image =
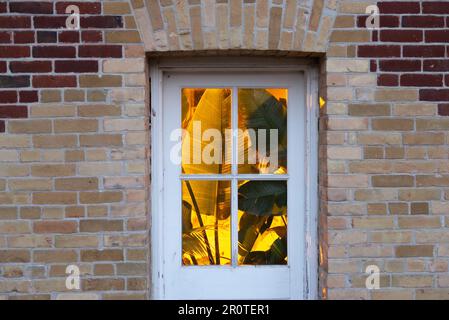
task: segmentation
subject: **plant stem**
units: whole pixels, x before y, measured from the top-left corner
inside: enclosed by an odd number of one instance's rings
[[[201,216],[199,208],[190,183],[189,181],[185,180],[186,185],[194,206],[198,221],[201,228],[204,228],[204,224]],[[215,265],[214,261],[209,241],[208,240],[207,234],[205,230],[202,231],[207,251],[210,263]]]

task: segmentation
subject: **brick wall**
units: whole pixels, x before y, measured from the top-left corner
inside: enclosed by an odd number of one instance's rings
[[[77,1],[82,14],[80,31],[65,30],[65,7],[74,2],[50,1],[11,1],[0,4],[0,298],[40,299],[77,297],[106,299],[121,298],[148,298],[149,276],[148,147],[148,110],[144,52],[196,54],[196,50],[218,54],[244,49],[243,53],[274,54],[297,56],[321,55],[321,94],[327,103],[321,108],[320,143],[320,289],[323,299],[366,299],[397,298],[408,299],[449,299],[449,62],[449,3],[445,1],[255,0],[163,0],[155,1],[134,0],[130,1]],[[83,293],[67,293],[65,287],[65,267],[72,262],[81,266]],[[365,29],[365,8],[376,3],[381,11],[381,29],[373,31]],[[381,269],[381,290],[365,289],[366,266],[373,264]]]
[[[148,276],[147,175],[148,125],[144,86],[146,85],[144,52],[129,2],[82,1],[74,2],[9,1],[0,3],[0,125],[0,220],[0,297],[27,299],[69,298],[78,295],[66,293],[65,281],[67,264],[76,264],[81,268],[83,298],[147,298]],[[65,9],[70,3],[80,6],[80,31],[67,29]]]
[[[326,164],[328,170],[323,183],[327,196],[322,207],[328,223],[327,293],[329,298],[370,299],[396,298],[401,299],[449,299],[448,263],[449,259],[449,212],[448,109],[448,85],[449,1],[397,1],[361,2],[342,1],[330,40],[327,64],[328,105],[323,114],[323,121],[327,129],[327,140],[324,146],[327,152]],[[365,267],[371,264],[377,265],[382,273],[380,290],[365,290]],[[365,28],[365,9],[368,4],[377,4],[380,10],[380,30],[370,31]]]

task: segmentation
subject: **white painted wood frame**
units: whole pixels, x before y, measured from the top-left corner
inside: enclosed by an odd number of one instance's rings
[[[190,74],[184,81],[184,87],[246,87],[291,87],[292,80],[303,84],[297,91],[289,89],[288,123],[288,164],[289,168],[288,197],[289,234],[288,239],[289,265],[295,261],[299,268],[291,271],[289,294],[271,297],[257,291],[252,298],[274,298],[313,299],[317,298],[318,275],[317,270],[317,224],[318,208],[317,183],[318,177],[317,168],[318,130],[317,126],[318,116],[318,69],[303,59],[229,58],[165,59],[150,61],[151,83],[151,204],[151,266],[152,270],[151,295],[152,299],[177,298],[248,298],[247,293],[242,292],[242,296],[232,295],[211,296],[209,292],[204,296],[190,295],[181,285],[178,296],[171,291],[167,294],[167,283],[173,274],[181,271],[180,259],[178,264],[164,264],[167,246],[164,236],[166,228],[164,220],[167,203],[164,199],[164,190],[167,191],[166,150],[163,146],[168,143],[168,133],[164,127],[164,77],[169,73],[179,75],[181,81],[182,75]],[[181,268],[194,277],[194,273],[201,273],[201,277],[209,278],[208,273],[222,272],[224,276],[228,272],[232,273],[232,267],[214,266]],[[295,121],[304,116],[304,124],[298,132],[301,138],[296,140],[291,138],[290,131],[295,125]],[[244,266],[238,277],[251,277],[251,271],[262,267]],[[303,150],[298,154],[290,156],[295,148],[289,144],[296,143],[303,143]],[[292,194],[291,190],[301,190],[293,196],[304,201],[297,201],[302,207],[295,208],[291,199]],[[296,108],[296,116],[291,101],[303,100],[302,108]],[[169,169],[172,178],[180,184],[180,180],[175,171]],[[294,171],[293,158],[297,163],[297,167],[303,170]],[[294,212],[302,212],[296,216],[300,219],[295,221]],[[283,266],[270,266],[273,271]],[[269,78],[260,75],[271,75],[275,82]],[[192,81],[192,74],[197,74]],[[176,201],[171,202],[177,207]],[[179,199],[179,213],[181,204]]]

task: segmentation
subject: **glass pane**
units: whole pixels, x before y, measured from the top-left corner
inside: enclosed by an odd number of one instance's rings
[[[201,88],[182,88],[182,127],[183,131],[182,146],[182,169],[184,174],[214,174],[229,173],[231,170],[231,143],[232,137],[230,133],[231,123],[231,89]]]
[[[283,265],[287,264],[287,181],[239,181],[238,194],[238,265]]]
[[[231,185],[230,181],[212,181],[184,180],[182,184],[182,265],[229,265],[231,262],[231,236],[230,227],[231,205]]]
[[[238,118],[239,132],[238,137],[239,173],[249,174],[253,173],[268,174],[285,174],[287,170],[287,105],[288,89],[256,89],[246,88],[238,90]]]

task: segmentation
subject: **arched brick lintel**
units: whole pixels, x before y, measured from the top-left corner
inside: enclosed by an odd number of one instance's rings
[[[133,0],[132,2],[138,27],[147,52],[222,50],[238,49],[251,50],[267,50],[322,53],[326,52],[337,9],[337,0],[234,0]]]

